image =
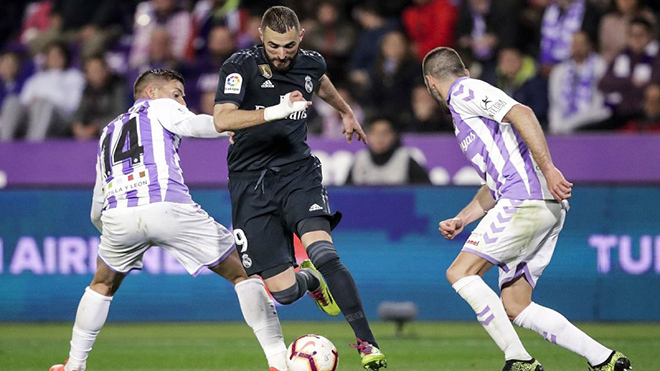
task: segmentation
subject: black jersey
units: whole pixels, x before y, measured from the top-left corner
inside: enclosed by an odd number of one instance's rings
[[[222,65],[219,75],[219,83],[215,100],[215,104],[228,103],[236,104],[240,110],[253,110],[279,104],[284,95],[295,90],[300,91],[309,102],[326,70],[325,59],[317,52],[300,49],[293,61],[293,67],[285,73],[276,72],[268,62],[263,45],[258,45],[251,48],[236,52]],[[311,151],[306,142],[307,134],[306,110],[292,114],[287,118],[270,122],[236,131],[235,142],[228,150],[228,167],[230,171],[261,170],[270,167],[280,166],[310,157]]]

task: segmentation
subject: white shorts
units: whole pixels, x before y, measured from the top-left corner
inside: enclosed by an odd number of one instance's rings
[[[499,287],[523,274],[533,288],[552,257],[559,233],[562,229],[568,208],[568,202],[561,203],[544,200],[520,200],[500,199],[492,210],[488,212],[472,233],[463,247],[462,251],[474,254],[485,259],[499,267]]]
[[[152,246],[159,246],[179,261],[191,275],[196,276],[206,267],[212,267],[223,261],[235,248],[233,234],[217,222],[196,204],[183,204],[168,202],[160,202],[141,206],[111,209],[102,212],[103,229],[98,254],[105,264],[113,270],[122,273],[127,273],[134,269],[141,269],[143,265],[142,256]]]

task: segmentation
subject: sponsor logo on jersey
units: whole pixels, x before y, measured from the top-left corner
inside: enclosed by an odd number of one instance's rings
[[[241,75],[237,73],[233,73],[228,75],[225,81],[224,94],[239,94],[241,90],[243,79]]]
[[[309,211],[311,212],[319,210],[323,210],[323,208],[317,204],[316,203],[311,206],[310,205]]]
[[[307,75],[305,78],[305,89],[308,93],[312,93],[313,89],[313,84],[311,80],[311,77]]]
[[[488,114],[491,118],[493,117],[506,106],[506,102],[502,100],[498,100],[498,101],[490,106],[487,110]]]
[[[472,131],[468,136],[461,141],[460,145],[463,151],[463,152],[467,151],[468,146],[476,139],[476,135]]]
[[[261,88],[275,88],[275,87],[271,80],[266,80],[265,82],[261,84]]]
[[[481,102],[481,108],[487,111],[488,111],[489,104],[493,103],[492,102],[487,96],[482,99]]]
[[[114,196],[118,194],[123,193],[149,185],[148,173],[146,169],[142,171],[137,170],[132,173],[118,176],[104,186],[105,197],[109,197]]]
[[[273,76],[270,66],[267,64],[261,64],[257,66],[261,74],[264,78],[269,79]]]

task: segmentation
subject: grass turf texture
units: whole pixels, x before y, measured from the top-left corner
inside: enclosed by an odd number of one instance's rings
[[[266,371],[267,367],[263,354],[249,328],[244,323],[123,324],[109,323],[103,328],[88,362],[88,371],[124,370],[193,371],[219,370],[226,371]],[[375,322],[373,328],[379,339],[381,347],[388,357],[389,370],[414,371],[433,371],[437,370],[468,371],[500,370],[504,363],[502,354],[480,325],[473,323],[439,322],[416,322],[407,326],[402,338],[394,338],[394,324]],[[68,354],[71,324],[0,324],[0,357],[2,370],[23,371],[45,371],[53,364],[63,362]],[[618,349],[631,358],[634,370],[657,370],[660,366],[660,323],[647,324],[579,324],[580,328],[608,347]],[[326,322],[283,322],[283,329],[287,345],[298,336],[308,333],[317,333],[327,337],[338,347],[340,357],[338,370],[361,371],[358,354],[347,345],[354,340],[348,325],[340,321]],[[543,340],[539,335],[523,329],[517,329],[528,351],[542,362],[546,370],[587,370],[586,361],[581,357]]]

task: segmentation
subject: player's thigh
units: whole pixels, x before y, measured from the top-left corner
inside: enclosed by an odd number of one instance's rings
[[[294,268],[290,267],[284,271],[274,276],[264,279],[264,281],[270,291],[281,291],[289,288],[296,284],[296,280]]]
[[[190,274],[196,275],[205,267],[212,267],[224,261],[234,250],[234,239],[233,234],[207,214],[198,204],[192,204],[162,203],[162,209],[159,214],[166,214],[167,216],[159,221],[155,220],[149,223],[149,236],[153,242],[161,247],[178,260]]]
[[[494,265],[487,260],[477,255],[462,251],[452,263],[446,272],[447,279],[452,285],[457,281],[467,276],[476,275],[483,276]]]
[[[249,275],[258,274],[269,269],[284,265],[295,265],[293,239],[293,233],[286,225],[276,198],[275,190],[269,184],[264,193],[259,186],[255,191],[254,187],[256,180],[246,180],[235,177],[230,180],[230,193],[232,204],[232,214],[234,234],[237,249],[243,266]]]
[[[331,213],[326,187],[322,183],[322,174],[321,165],[318,159],[312,157],[306,165],[298,172],[288,175],[285,181],[287,185],[284,189],[285,196],[282,200],[282,207],[283,213],[287,226],[292,230],[299,234],[297,228],[300,221],[308,218],[319,217],[327,218],[330,222],[331,230],[341,221],[341,213]]]
[[[129,208],[108,209],[102,213],[103,231],[99,245],[98,255],[108,267],[115,271],[126,274],[132,270],[142,268],[142,257],[145,251],[149,249],[152,245],[145,232],[144,217],[143,212],[150,207],[148,205]]]
[[[241,263],[241,261],[236,250],[234,248],[231,252],[223,261],[216,265],[209,267],[210,270],[216,273],[230,282],[235,285],[237,283],[243,280],[248,278],[247,274]]]

